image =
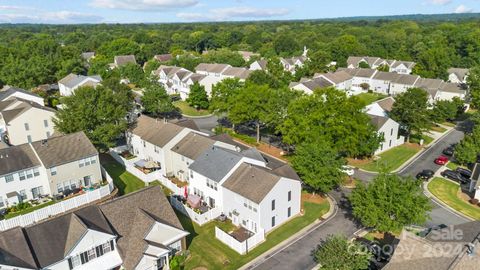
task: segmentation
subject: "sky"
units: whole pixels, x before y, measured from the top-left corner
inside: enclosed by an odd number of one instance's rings
[[[311,19],[362,16],[453,13],[463,13],[480,12],[480,0],[368,0],[224,0],[8,0],[0,0],[0,23],[40,23],[63,24],[88,23],[142,23],[220,21],[282,20],[299,19]]]

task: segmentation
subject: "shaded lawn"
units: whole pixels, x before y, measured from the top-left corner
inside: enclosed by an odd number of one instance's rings
[[[384,98],[388,96],[382,94],[376,93],[362,93],[358,95],[355,96],[359,99],[366,105],[368,105],[376,101]]]
[[[205,116],[210,114],[211,113],[207,110],[198,110],[192,107],[185,101],[180,100],[178,101],[173,102],[173,105],[181,110],[182,114],[189,116]]]
[[[125,167],[114,161],[103,163],[102,165],[112,178],[115,186],[119,189],[119,195],[123,195],[140,189],[145,187],[145,183],[141,180],[135,176],[126,171]]]
[[[189,218],[180,213],[177,214],[184,228],[191,233],[187,238],[187,244],[191,254],[186,263],[185,269],[192,269],[203,266],[210,270],[215,269],[237,269],[273,247],[316,220],[328,211],[329,207],[328,200],[320,204],[309,202],[304,202],[305,215],[294,218],[267,235],[266,241],[245,255],[241,255],[237,253],[232,249],[225,245],[215,238],[215,227],[221,225],[226,232],[231,228],[224,228],[232,225],[230,225],[215,221],[206,224],[202,226],[192,223]]]
[[[5,219],[9,219],[17,216],[22,215],[33,212],[34,211],[54,204],[58,202],[58,201],[53,200],[46,203],[39,205],[30,207],[26,209],[19,211],[9,213],[5,215],[4,216]]]
[[[374,160],[350,160],[349,163],[350,165],[369,171],[383,171],[390,172],[398,168],[416,154],[421,148],[420,146],[412,144],[404,144],[393,148],[378,155],[380,159]]]
[[[423,139],[424,140],[423,145],[427,145],[431,143],[433,140],[433,138],[429,136],[424,134],[421,136],[420,136],[416,134],[412,134],[410,137],[410,143],[414,143],[419,144],[421,139]]]
[[[449,161],[446,165],[447,168],[451,170],[455,170],[459,167],[463,167],[458,164],[452,161]]]
[[[460,212],[475,219],[480,220],[480,207],[474,206],[463,200],[458,197],[458,194],[460,187],[458,184],[442,178],[437,177],[432,180],[428,185],[428,190],[435,196],[443,202],[451,207],[456,210]]]
[[[433,125],[430,129],[430,130],[438,132],[443,133],[447,131],[447,129],[443,127],[435,125]]]

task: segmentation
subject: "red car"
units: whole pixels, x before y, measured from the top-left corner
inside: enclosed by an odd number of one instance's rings
[[[449,160],[448,157],[442,155],[440,156],[436,159],[435,159],[434,163],[435,161],[435,164],[441,165],[445,165]]]

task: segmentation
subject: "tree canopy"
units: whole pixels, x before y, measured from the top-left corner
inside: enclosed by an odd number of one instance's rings
[[[421,186],[421,180],[416,180],[412,178],[403,178],[395,174],[389,174],[381,173],[376,177],[366,186],[360,182],[351,194],[349,198],[352,205],[354,216],[359,219],[364,226],[371,227],[382,232],[400,231],[405,225],[422,224],[426,222],[428,218],[428,212],[431,208],[428,198],[423,194]]]
[[[409,135],[413,132],[420,135],[431,125],[430,117],[430,113],[428,109],[428,93],[422,89],[418,88],[409,88],[407,91],[396,96],[391,113],[390,114],[391,118],[401,124],[407,131],[408,135]]]
[[[318,246],[314,253],[314,258],[316,262],[320,264],[320,269],[331,270],[355,270],[368,269],[369,263],[372,256],[365,248],[358,243],[349,241],[345,236],[339,235],[330,235],[327,239],[322,241]]]
[[[186,100],[189,105],[195,108],[200,109],[205,109],[209,108],[209,102],[207,92],[205,91],[205,87],[201,85],[197,82],[194,83],[194,84],[190,86],[190,92],[188,97]]]
[[[172,103],[170,96],[168,95],[163,87],[157,84],[151,84],[145,88],[143,96],[141,98],[142,104],[146,112],[153,115],[157,117],[160,116],[164,116],[176,110]]]
[[[129,92],[121,91],[114,91],[104,86],[97,86],[96,88],[90,87],[81,87],[75,90],[74,95],[62,98],[63,108],[57,111],[56,116],[53,120],[57,129],[61,132],[68,133],[83,131],[97,148],[103,150],[113,146],[117,137],[127,129],[127,123],[125,119],[131,105],[131,100],[129,96]]]

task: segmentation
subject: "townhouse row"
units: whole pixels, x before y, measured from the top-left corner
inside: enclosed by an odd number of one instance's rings
[[[285,163],[270,157],[264,156],[254,148],[249,148],[238,144],[226,135],[222,135],[210,137],[198,131],[194,124],[184,121],[174,123],[157,120],[143,115],[137,119],[137,124],[127,135],[127,141],[128,147],[133,154],[144,161],[136,164],[143,164],[153,161],[161,174],[167,178],[182,182],[186,185],[182,196],[189,200],[198,201],[203,208],[216,209],[218,213],[224,213],[236,225],[241,226],[254,233],[261,232],[268,232],[300,213],[301,181],[293,169]]]

